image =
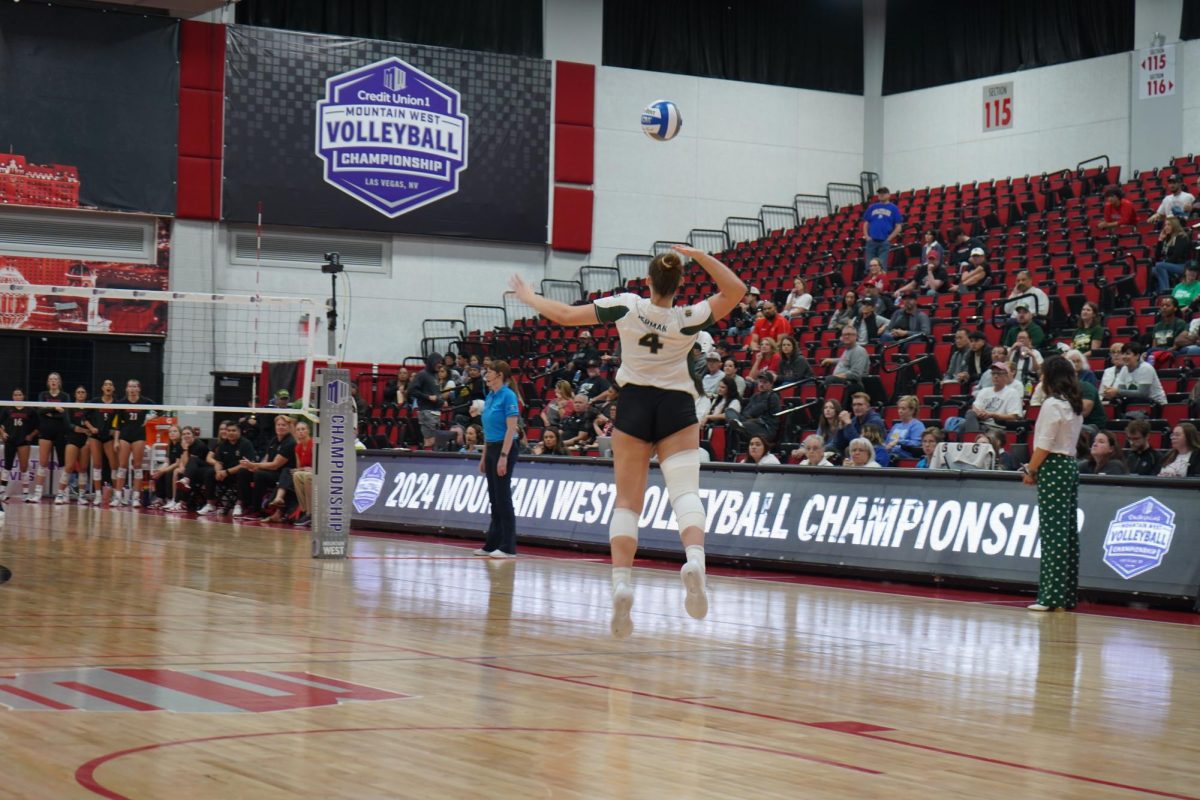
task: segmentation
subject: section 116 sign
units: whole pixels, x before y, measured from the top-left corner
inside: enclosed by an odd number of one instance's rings
[[[1137,55],[1138,75],[1137,73],[1139,99],[1148,99],[1172,95],[1176,92],[1175,73],[1175,48],[1172,44],[1142,50]]]
[[[392,219],[457,192],[459,173],[467,167],[468,117],[461,112],[459,92],[394,56],[332,77],[326,80],[326,97],[317,103],[316,153],[325,163],[325,181]]]
[[[1013,122],[1013,81],[983,87],[983,132],[1012,128]]]

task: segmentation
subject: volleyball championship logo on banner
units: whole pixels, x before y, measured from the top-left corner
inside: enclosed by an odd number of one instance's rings
[[[325,163],[325,181],[392,219],[457,192],[459,173],[467,168],[468,117],[460,111],[460,93],[397,57],[392,57],[326,79],[326,96],[317,103],[316,153]]]

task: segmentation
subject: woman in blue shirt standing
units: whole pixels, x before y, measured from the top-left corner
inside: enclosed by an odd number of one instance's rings
[[[488,556],[495,558],[511,558],[516,556],[515,515],[511,492],[511,477],[517,458],[516,440],[518,435],[519,404],[515,391],[510,387],[511,367],[506,361],[495,359],[485,373],[485,383],[488,390],[482,415],[485,445],[479,464],[480,472],[486,475],[492,517],[483,548],[474,551],[475,555]]]

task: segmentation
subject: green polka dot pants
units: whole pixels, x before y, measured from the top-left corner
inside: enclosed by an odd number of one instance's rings
[[[1077,601],[1079,550],[1077,526],[1078,492],[1078,466],[1074,458],[1059,454],[1050,454],[1038,469],[1037,488],[1041,552],[1038,603],[1051,608],[1074,608]]]

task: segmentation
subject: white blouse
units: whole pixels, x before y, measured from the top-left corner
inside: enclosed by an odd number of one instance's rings
[[[1074,457],[1083,421],[1082,415],[1075,413],[1068,401],[1055,397],[1047,397],[1043,404],[1035,425],[1034,438],[1034,447],[1058,454]]]
[[[1177,453],[1175,459],[1169,464],[1161,468],[1158,474],[1161,477],[1187,477],[1187,474],[1191,459],[1195,456],[1195,451],[1189,451],[1186,455],[1181,455]]]

